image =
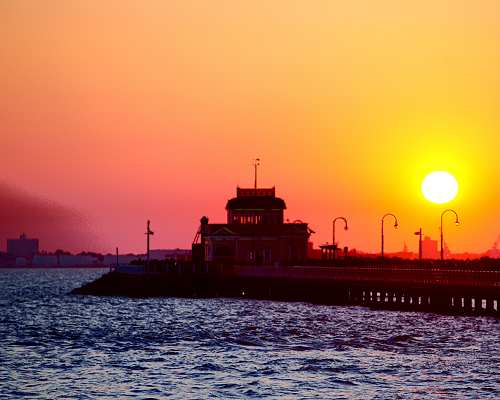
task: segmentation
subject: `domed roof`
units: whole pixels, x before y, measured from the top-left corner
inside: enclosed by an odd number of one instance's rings
[[[239,210],[243,210],[247,209],[252,210],[258,209],[271,210],[282,210],[286,209],[286,205],[283,199],[272,196],[247,196],[243,197],[236,197],[231,199],[227,201],[226,209]]]

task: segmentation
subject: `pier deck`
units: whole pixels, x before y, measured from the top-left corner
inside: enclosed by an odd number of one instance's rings
[[[169,270],[164,272],[132,273],[114,271],[93,282],[73,292],[81,294],[140,296],[225,297],[242,297],[290,301],[304,301],[326,304],[364,305],[368,307],[439,312],[445,313],[500,316],[500,270],[491,270],[440,268],[420,268],[416,266],[344,266],[340,267],[310,266],[277,267],[235,266],[195,272],[194,268]]]

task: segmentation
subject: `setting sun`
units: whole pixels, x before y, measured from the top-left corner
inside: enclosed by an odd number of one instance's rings
[[[443,171],[436,171],[427,175],[423,181],[421,187],[424,197],[428,200],[434,203],[441,204],[446,203],[452,200],[456,197],[458,190],[458,184],[454,176],[447,172]]]

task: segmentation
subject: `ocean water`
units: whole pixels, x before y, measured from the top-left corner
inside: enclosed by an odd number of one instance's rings
[[[68,295],[70,290],[103,274],[106,270],[0,270],[0,399],[30,398],[37,399],[162,399],[248,398],[389,399],[455,399],[500,398],[500,326],[498,319],[483,317],[461,317],[411,312],[375,311],[360,307],[343,307],[237,299],[197,299],[163,298],[138,299]]]

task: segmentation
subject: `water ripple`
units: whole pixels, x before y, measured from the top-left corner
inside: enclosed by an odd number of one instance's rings
[[[169,298],[137,299],[66,295],[71,289],[93,279],[106,271],[92,270],[2,270],[0,277],[0,398],[81,399],[133,399],[265,398],[375,398],[379,399],[464,398],[500,398],[499,320],[480,317],[457,317],[411,312],[373,311],[360,307],[338,307],[307,304],[231,299],[183,299]]]

